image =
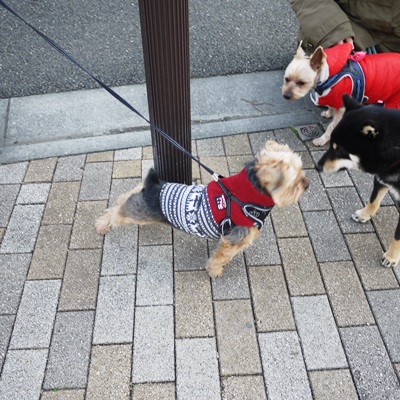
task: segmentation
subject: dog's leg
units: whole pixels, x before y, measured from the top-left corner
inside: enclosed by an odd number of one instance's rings
[[[396,267],[400,260],[400,218],[399,218],[394,237],[391,242],[388,249],[383,255],[382,260],[381,262],[384,267]]]
[[[332,121],[328,126],[325,132],[322,136],[318,138],[313,140],[313,144],[317,146],[322,146],[326,144],[330,139],[333,130],[339,122],[344,114],[345,108],[343,107],[336,111]]]
[[[388,187],[379,182],[375,176],[374,179],[374,184],[372,193],[369,200],[364,208],[358,210],[352,215],[352,219],[357,222],[365,223],[373,217],[379,209],[381,201],[388,191]]]
[[[222,236],[219,242],[218,246],[212,257],[208,261],[206,267],[210,277],[220,277],[223,272],[223,267],[229,262],[230,262],[235,255],[242,250],[252,244],[253,241],[258,237],[259,233],[259,229],[254,227],[249,229],[249,233],[244,239],[237,243],[232,244]]]
[[[321,111],[321,116],[325,117],[323,118],[329,118],[327,119],[334,117],[336,113],[336,109],[328,106],[326,110],[322,112]]]

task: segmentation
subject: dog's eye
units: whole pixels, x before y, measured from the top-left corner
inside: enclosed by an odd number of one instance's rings
[[[305,85],[305,82],[301,81],[299,81],[297,82],[298,86],[302,86]]]

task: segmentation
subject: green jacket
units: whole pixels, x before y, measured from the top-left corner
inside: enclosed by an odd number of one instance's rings
[[[308,53],[312,53],[316,47],[321,46],[327,48],[346,38],[353,37],[356,50],[361,50],[374,45],[378,52],[400,52],[400,0],[290,0],[291,5],[297,17],[300,26],[299,39],[303,41],[303,47]]]

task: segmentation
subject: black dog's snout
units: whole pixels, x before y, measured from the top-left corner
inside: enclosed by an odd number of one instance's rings
[[[283,96],[284,98],[290,100],[292,96],[291,95],[291,94],[286,92]]]

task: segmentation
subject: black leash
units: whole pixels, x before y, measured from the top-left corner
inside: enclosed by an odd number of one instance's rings
[[[83,71],[98,83],[103,88],[124,105],[144,120],[155,130],[171,143],[184,153],[187,156],[196,162],[212,175],[215,180],[218,180],[221,176],[205,165],[171,137],[151,122],[122,97],[119,95],[107,85],[97,78],[90,72],[80,64],[68,53],[59,45],[43,33],[28,22],[1,0],[0,1],[0,5],[28,26],[61,54],[65,57],[72,63]]]

